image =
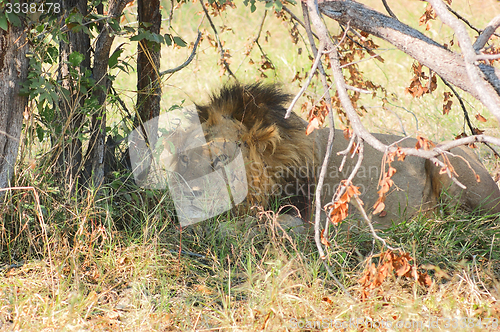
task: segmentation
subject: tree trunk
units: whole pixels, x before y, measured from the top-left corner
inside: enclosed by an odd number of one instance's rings
[[[134,128],[141,128],[146,142],[150,148],[149,152],[145,152],[147,157],[151,157],[151,152],[154,148],[156,143],[158,123],[157,122],[160,111],[161,92],[159,71],[160,61],[160,50],[161,44],[144,39],[139,41],[138,49],[137,70],[138,75],[137,92],[137,113],[134,122]],[[159,0],[146,1],[144,0],[138,0],[138,15],[139,27],[152,33],[159,34],[161,21],[160,4]],[[152,121],[147,126],[149,132],[145,132],[143,124],[148,121]],[[141,170],[141,175],[147,175],[149,168]]]
[[[96,85],[93,90],[93,95],[96,96],[98,104],[102,107],[92,116],[91,127],[91,136],[89,142],[89,146],[85,157],[84,178],[85,185],[90,185],[97,188],[102,184],[104,177],[104,163],[106,127],[106,100],[108,89],[108,80],[107,73],[110,50],[115,36],[110,25],[106,24],[97,39],[96,43],[94,56],[93,77],[96,81]],[[118,21],[125,7],[131,0],[117,0],[109,3],[108,14]]]
[[[19,28],[9,23],[8,31],[0,30],[0,188],[4,188],[8,187],[12,177],[14,166],[17,156],[23,121],[23,112],[27,105],[27,98],[19,95],[21,83],[25,81],[27,77],[28,63],[26,56],[28,49],[28,45],[24,31],[24,22]],[[1,198],[5,192],[0,192]]]
[[[84,55],[84,59],[80,65],[79,73],[82,74],[88,69],[90,69],[90,38],[84,31],[76,32],[69,31],[66,35],[68,42],[61,41],[59,45],[60,54],[58,78],[61,83],[62,88],[68,91],[69,98],[61,98],[59,105],[59,115],[57,118],[58,124],[62,130],[61,134],[63,139],[57,138],[61,151],[58,157],[57,170],[65,182],[69,193],[73,192],[77,177],[82,166],[82,141],[77,137],[81,130],[82,121],[84,116],[80,110],[83,105],[85,100],[82,95],[79,88],[79,83],[75,77],[71,77],[68,62],[70,53],[77,52]],[[87,0],[64,0],[62,4],[65,17],[74,10],[78,11],[83,17],[87,15]]]
[[[147,121],[159,116],[161,93],[159,72],[160,60],[160,44],[143,39],[139,42],[137,66],[138,78],[137,88],[138,92],[137,103],[137,110],[139,117],[135,119],[134,128]],[[161,21],[160,4],[159,0],[150,0],[152,1],[138,0],[138,15],[139,25],[152,33],[159,34]]]

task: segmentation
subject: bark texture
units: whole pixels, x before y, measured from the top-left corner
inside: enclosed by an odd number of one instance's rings
[[[67,42],[61,41],[59,45],[60,64],[58,77],[62,87],[69,92],[69,98],[61,98],[59,105],[60,112],[60,116],[57,120],[62,128],[62,134],[65,139],[60,141],[62,150],[58,157],[58,171],[66,183],[67,188],[71,193],[74,188],[76,180],[82,166],[82,143],[77,134],[80,130],[84,116],[80,109],[84,103],[84,97],[81,93],[78,84],[74,77],[71,77],[68,63],[69,55],[74,52],[78,52],[84,55],[84,59],[80,65],[79,73],[84,73],[86,69],[90,69],[90,38],[84,31],[76,32],[68,31],[67,36]],[[62,3],[64,12],[66,17],[74,10],[78,11],[83,17],[87,15],[87,0],[66,0]]]
[[[100,33],[96,43],[94,56],[93,77],[96,81],[96,86],[93,90],[93,94],[97,97],[98,104],[102,105],[98,112],[92,116],[91,135],[89,142],[89,147],[86,154],[86,158],[84,174],[85,182],[98,188],[102,183],[104,178],[104,165],[106,126],[106,98],[108,90],[108,79],[107,74],[110,51],[115,35],[110,25],[106,24]],[[118,0],[110,2],[108,12],[111,17],[118,20],[127,4],[133,0]]]
[[[27,77],[28,63],[26,56],[28,49],[28,45],[24,31],[24,25],[16,27],[9,23],[8,31],[0,30],[0,188],[7,188],[12,178],[14,166],[17,156],[23,120],[23,112],[27,105],[27,97],[23,97],[19,95],[21,83],[25,81]],[[0,192],[0,197],[5,193]]]
[[[138,49],[138,58],[137,62],[138,80],[137,87],[138,91],[137,104],[137,109],[140,121],[136,118],[135,127],[147,121],[159,116],[160,110],[160,99],[161,95],[159,71],[160,61],[160,45],[156,43],[144,39],[139,42]],[[161,21],[160,4],[159,0],[153,0],[149,1],[141,0],[138,3],[138,16],[140,25],[152,33],[159,34]]]

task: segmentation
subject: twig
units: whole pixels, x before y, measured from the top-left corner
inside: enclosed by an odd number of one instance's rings
[[[380,54],[375,54],[365,58],[355,61],[351,62],[340,66],[340,68],[344,68],[349,66],[355,64],[367,61],[373,59],[371,58],[375,58],[380,57]],[[389,51],[390,50],[385,50],[381,52],[381,54]],[[347,88],[347,85],[346,86]]]
[[[306,24],[299,19],[289,8],[284,5],[282,5],[283,10],[284,10],[290,15],[292,19],[299,23],[303,28],[307,30]],[[314,36],[317,40],[318,38],[318,36],[313,32],[311,32],[313,37]]]
[[[344,156],[340,165],[339,169],[340,173],[343,169],[345,162],[347,158],[347,155],[350,151],[354,143],[354,141],[356,138],[357,137],[355,133],[354,133],[351,138],[350,137],[349,143],[346,149],[337,153],[337,155],[344,155]]]
[[[470,130],[472,135],[474,135],[475,131],[470,120],[467,110],[460,95],[458,94],[451,84],[450,84],[445,80],[441,77],[442,81],[447,85],[457,98],[458,99],[462,109],[463,110],[465,119]],[[489,143],[485,142],[483,142],[487,147],[491,149],[495,156],[500,157],[500,155]]]
[[[315,222],[314,226],[315,234],[315,242],[324,266],[330,276],[335,282],[339,288],[353,300],[353,298],[345,287],[335,275],[326,261],[326,256],[322,247],[320,235],[321,233],[321,225],[320,221],[321,215],[321,191],[328,166],[329,159],[335,135],[332,103],[326,78],[326,74],[320,61],[318,68],[321,74],[321,77],[326,96],[327,102],[329,109],[328,118],[329,116],[330,129],[328,138],[327,147],[323,161],[315,193]],[[319,52],[314,43],[313,35],[311,30],[307,5],[302,2],[302,8],[306,30],[308,35],[312,50],[316,57],[321,57],[321,52]],[[308,6],[314,5],[314,1],[308,0]],[[315,7],[311,7],[311,11],[313,11]],[[316,10],[317,12],[317,6],[315,6]]]
[[[267,14],[268,11],[266,10],[265,9],[264,13],[259,29],[259,31],[257,36],[254,40],[254,42],[258,47],[262,55],[271,65],[271,67],[274,71],[275,69],[275,67],[271,60],[261,46],[259,41],[260,37],[263,27]]]
[[[446,4],[446,8],[452,13],[459,19],[462,21],[473,30],[479,33],[481,32],[478,28],[474,27],[471,23],[457,12],[450,7],[450,6]]]
[[[474,135],[458,139],[448,142],[437,145],[434,149],[428,151],[426,152],[431,152],[439,154],[443,152],[462,145],[467,145],[473,143],[483,143],[485,142],[499,146],[500,146],[500,138],[493,137],[485,135]]]
[[[266,58],[266,59],[270,61],[266,54],[263,50],[259,42],[259,41],[265,20],[267,16],[267,10],[265,10],[261,21],[257,35],[252,42],[252,44],[250,48],[247,52],[245,52],[246,55],[238,67],[237,72],[241,66],[244,62],[245,60],[250,54],[253,49],[253,48],[256,43],[261,52]]]
[[[316,53],[315,60],[309,74],[305,83],[301,89],[296,95],[292,101],[286,112],[285,117],[285,119],[289,118],[293,109],[293,108],[298,100],[302,95],[309,85],[316,71],[321,60],[321,56],[323,55],[323,52],[325,45],[321,42]]]
[[[0,131],[0,135],[4,135],[13,140],[18,141],[19,141],[19,139],[9,134],[8,133],[1,130]]]
[[[395,14],[393,13],[386,0],[382,0],[384,6],[389,15],[393,18],[397,20],[399,20]]]
[[[167,74],[171,74],[176,72],[179,71],[185,67],[193,60],[196,53],[197,48],[202,36],[202,32],[198,31],[198,35],[194,45],[193,50],[188,58],[184,63],[177,67],[160,72],[160,77]]]
[[[207,18],[215,35],[218,45],[221,56],[221,60],[224,66],[224,67],[228,72],[230,76],[237,80],[236,76],[234,74],[231,70],[229,66],[229,65],[225,59],[225,51],[221,42],[219,36],[218,32],[210,16],[203,0],[200,0],[200,3]]]
[[[473,47],[476,52],[480,50],[485,46],[487,42],[494,33],[496,29],[500,26],[500,15],[498,15],[489,22],[485,28],[480,34],[473,45]]]
[[[480,60],[495,60],[500,59],[500,54],[478,54],[480,55],[476,55],[475,60],[479,61]]]
[[[385,239],[381,238],[376,232],[365,210],[362,206],[362,202],[358,195],[353,195],[354,199],[353,203],[358,210],[361,214],[363,218],[364,221],[366,222],[370,229],[372,236],[376,239],[383,243],[383,245],[389,249],[394,250],[398,250],[398,248],[394,248],[390,246],[386,243]]]
[[[384,109],[389,112],[393,114],[397,119],[399,123],[403,136],[408,136],[408,135],[404,127],[403,121],[402,120],[399,115],[388,107],[384,105],[383,108]]]
[[[350,90],[361,93],[366,94],[371,94],[374,92],[367,90],[363,89],[352,86],[346,84],[346,88],[349,90]]]
[[[168,19],[168,28],[172,27],[171,26],[171,23],[173,19],[174,8],[175,4],[174,5],[174,0],[171,0],[171,6]]]
[[[329,204],[333,204],[341,198],[345,191],[348,185],[352,184],[354,182],[352,182],[360,167],[364,158],[364,144],[362,139],[358,137],[357,138],[357,148],[359,148],[358,159],[357,163],[356,164],[348,178],[346,180],[346,186],[340,187],[339,188],[339,189],[335,195],[332,199],[332,202]],[[347,154],[344,156],[347,157]]]
[[[451,84],[450,84],[444,79],[440,76],[440,77],[443,82],[453,93],[458,100],[463,111],[465,120],[466,120],[468,126],[471,131],[472,134],[474,134],[474,130],[471,121],[464,103],[463,104],[463,100],[461,97],[454,88]]]
[[[412,111],[402,106],[397,105],[392,103],[388,100],[385,102],[394,107],[400,108],[404,110],[408,113],[412,115],[414,117],[416,124],[416,130],[418,133],[419,127],[418,119],[416,115],[413,111]]]

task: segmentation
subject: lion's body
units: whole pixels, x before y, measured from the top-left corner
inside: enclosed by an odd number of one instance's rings
[[[328,129],[315,130],[309,137],[305,135],[306,122],[293,112],[289,119],[284,119],[285,110],[284,105],[289,96],[273,85],[254,84],[245,86],[239,85],[226,86],[218,94],[214,94],[209,104],[197,107],[207,145],[217,142],[219,146],[234,142],[242,151],[248,183],[248,193],[246,201],[239,208],[244,211],[256,203],[267,208],[272,195],[297,196],[309,201],[314,194],[316,181],[327,144]],[[408,157],[403,161],[395,161],[391,164],[398,171],[391,177],[394,182],[385,201],[385,212],[373,217],[373,221],[381,228],[385,228],[404,217],[409,217],[417,212],[435,207],[445,191],[466,209],[474,209],[482,206],[484,211],[495,213],[500,212],[500,191],[482,164],[469,149],[459,147],[450,152],[463,157],[450,157],[451,162],[466,190],[460,188],[445,174],[439,174],[439,168],[422,158]],[[378,182],[381,172],[383,154],[365,144],[363,164],[353,182],[361,191],[366,210],[370,211],[378,196]],[[322,204],[329,202],[339,183],[349,175],[357,159],[348,157],[343,170],[339,170],[342,157],[335,153],[345,149],[348,144],[341,131],[336,131],[333,150],[322,193]],[[182,173],[189,169],[192,177],[210,172],[214,164],[200,162],[197,158],[203,154],[198,151],[186,156],[186,168]],[[397,145],[404,147],[414,147],[417,140],[393,135],[374,134],[382,143],[389,144],[398,141]],[[482,180],[479,184],[468,163]],[[221,152],[221,159],[232,159],[228,154]]]

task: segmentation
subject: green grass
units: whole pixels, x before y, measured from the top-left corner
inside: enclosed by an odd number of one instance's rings
[[[222,215],[199,224],[181,229],[175,219],[174,206],[166,192],[145,190],[123,182],[121,173],[99,193],[92,191],[70,196],[47,171],[47,159],[51,152],[46,143],[31,149],[22,146],[13,186],[33,186],[41,199],[38,205],[32,190],[15,190],[8,192],[0,209],[1,264],[0,269],[0,331],[22,330],[71,331],[231,331],[297,331],[308,322],[348,321],[367,317],[394,323],[405,320],[422,321],[430,317],[441,319],[440,326],[444,327],[446,319],[471,318],[500,318],[500,307],[497,300],[500,295],[500,225],[490,216],[477,216],[456,210],[453,206],[408,220],[380,234],[391,245],[409,253],[434,282],[429,288],[423,288],[412,279],[389,277],[365,302],[359,301],[362,289],[358,282],[370,256],[385,250],[369,233],[332,233],[328,260],[335,274],[356,300],[343,293],[330,277],[319,259],[312,234],[283,233],[276,225],[270,213],[259,220]],[[451,115],[441,116],[443,85],[431,95],[415,100],[403,92],[411,77],[411,59],[380,41],[386,62],[368,61],[359,64],[361,70],[376,83],[386,86],[391,96],[391,112],[382,109],[382,98],[362,98],[369,112],[361,120],[372,131],[400,133],[398,116],[409,134],[417,132],[413,115],[400,108],[404,107],[418,116],[420,133],[436,141],[451,139],[463,130],[461,111],[455,102]],[[164,81],[162,107],[167,110],[171,105],[204,101],[211,91],[228,79],[219,75],[218,53],[205,38],[195,59],[187,68]],[[261,45],[276,67],[275,71],[266,69],[267,80],[282,82],[289,92],[298,92],[299,82],[289,83],[297,72],[304,74],[311,68],[304,42],[293,45],[288,32],[289,22],[283,23],[268,14],[261,36]],[[213,20],[220,32],[223,25],[233,28],[220,35],[231,55],[231,67],[241,81],[251,82],[261,78],[260,66],[249,64],[250,57],[257,64],[261,59],[256,46],[247,57],[244,52],[247,43],[255,37],[263,15],[261,6],[253,15],[241,4],[237,9],[224,12]],[[199,3],[185,4],[175,14],[172,24],[176,33],[189,42],[194,41],[201,18]],[[461,0],[454,2],[454,7],[480,28],[500,11],[494,1],[470,4]],[[413,26],[426,5],[416,1],[390,4],[401,20]],[[118,73],[115,87],[131,111],[134,107],[135,74]],[[187,58],[191,49],[165,48],[162,52],[162,70],[177,66]],[[474,114],[480,113],[490,119],[482,128],[498,136],[498,126],[479,103],[464,95]],[[448,43],[450,31],[432,22],[429,35]],[[479,151],[491,169],[498,165],[486,148]],[[110,117],[110,126],[119,126],[122,114],[116,110]],[[316,98],[322,95],[319,80],[308,92]],[[457,327],[456,331],[486,330],[479,327]],[[381,1],[370,1],[370,5],[383,12]],[[134,56],[136,46],[130,43],[127,56]],[[30,144],[28,132],[33,129],[28,123],[24,138]],[[345,330],[354,332],[362,327],[350,325]],[[212,32],[205,19],[200,28]],[[331,33],[338,33],[338,27],[330,22]],[[280,205],[277,201],[272,210],[277,211]],[[415,329],[393,328],[398,331]]]

